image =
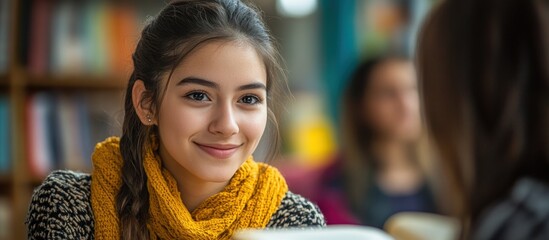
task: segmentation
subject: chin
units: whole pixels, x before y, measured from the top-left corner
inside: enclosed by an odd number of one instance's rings
[[[202,180],[208,182],[226,182],[230,180],[234,175],[234,174],[236,171],[232,172],[223,173],[217,174],[207,173],[197,176]]]
[[[211,182],[226,182],[230,180],[234,175],[239,168],[240,168],[241,164],[238,164],[238,166],[205,166],[198,172],[195,175],[199,178],[204,181]]]

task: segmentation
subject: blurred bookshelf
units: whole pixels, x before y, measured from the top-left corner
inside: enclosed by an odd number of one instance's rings
[[[123,114],[123,91],[131,71],[131,55],[142,24],[148,15],[155,15],[165,2],[159,1],[139,1],[1,0],[0,5],[0,239],[26,239],[25,218],[33,191],[53,169],[67,169],[86,172],[91,172],[91,153],[96,143],[108,136],[120,134],[120,124]]]
[[[125,85],[124,79],[120,79],[116,77],[98,77],[80,76],[71,75],[67,76],[29,76],[26,84],[27,88],[35,90],[50,90],[54,89],[77,90],[93,90],[102,91],[117,90],[124,89]]]

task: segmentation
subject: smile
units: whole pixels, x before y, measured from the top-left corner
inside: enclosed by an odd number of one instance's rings
[[[238,145],[232,144],[202,144],[198,143],[194,142],[200,149],[208,154],[213,157],[219,159],[226,159],[232,156],[238,149],[238,148],[242,146],[242,144]]]

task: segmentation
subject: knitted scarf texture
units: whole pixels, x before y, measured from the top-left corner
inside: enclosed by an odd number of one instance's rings
[[[174,178],[162,165],[160,158],[152,149],[146,149],[143,165],[147,178],[147,185],[150,205],[147,226],[151,239],[230,239],[234,232],[240,229],[253,228],[264,228],[278,208],[288,189],[284,179],[277,169],[262,163],[257,163],[250,157],[240,167],[223,190],[207,199],[190,213],[183,203]],[[94,234],[96,239],[120,239],[120,225],[115,206],[116,196],[122,183],[121,172],[123,162],[119,146],[119,137],[109,137],[104,142],[98,143],[92,156],[91,202],[94,216]]]

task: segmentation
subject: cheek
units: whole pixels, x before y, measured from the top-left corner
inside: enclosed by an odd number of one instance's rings
[[[183,141],[200,130],[205,122],[204,119],[204,114],[199,113],[196,109],[191,108],[177,102],[177,99],[165,99],[159,111],[159,120],[158,124],[161,137],[164,144],[169,145],[177,144],[178,146]]]
[[[250,143],[257,145],[260,139],[263,134],[266,127],[267,119],[267,109],[261,109],[260,111],[245,113],[242,114],[240,120],[241,118],[239,125],[240,131],[246,138]]]
[[[385,99],[373,99],[369,101],[364,110],[365,112],[365,118],[370,125],[374,128],[384,128],[389,125],[394,121],[394,108],[390,102]]]
[[[406,102],[404,105],[405,109],[404,110],[404,114],[403,114],[405,122],[412,127],[418,127],[415,125],[420,125],[421,119],[421,115],[420,104],[418,95],[414,93],[415,94],[411,94],[406,100]]]
[[[410,108],[412,121],[415,123],[419,123],[421,119],[421,113],[420,106],[418,101],[415,101]]]
[[[407,105],[411,111],[414,111],[419,112],[420,104],[420,100],[419,95],[417,91],[412,91],[406,94],[406,101]]]

